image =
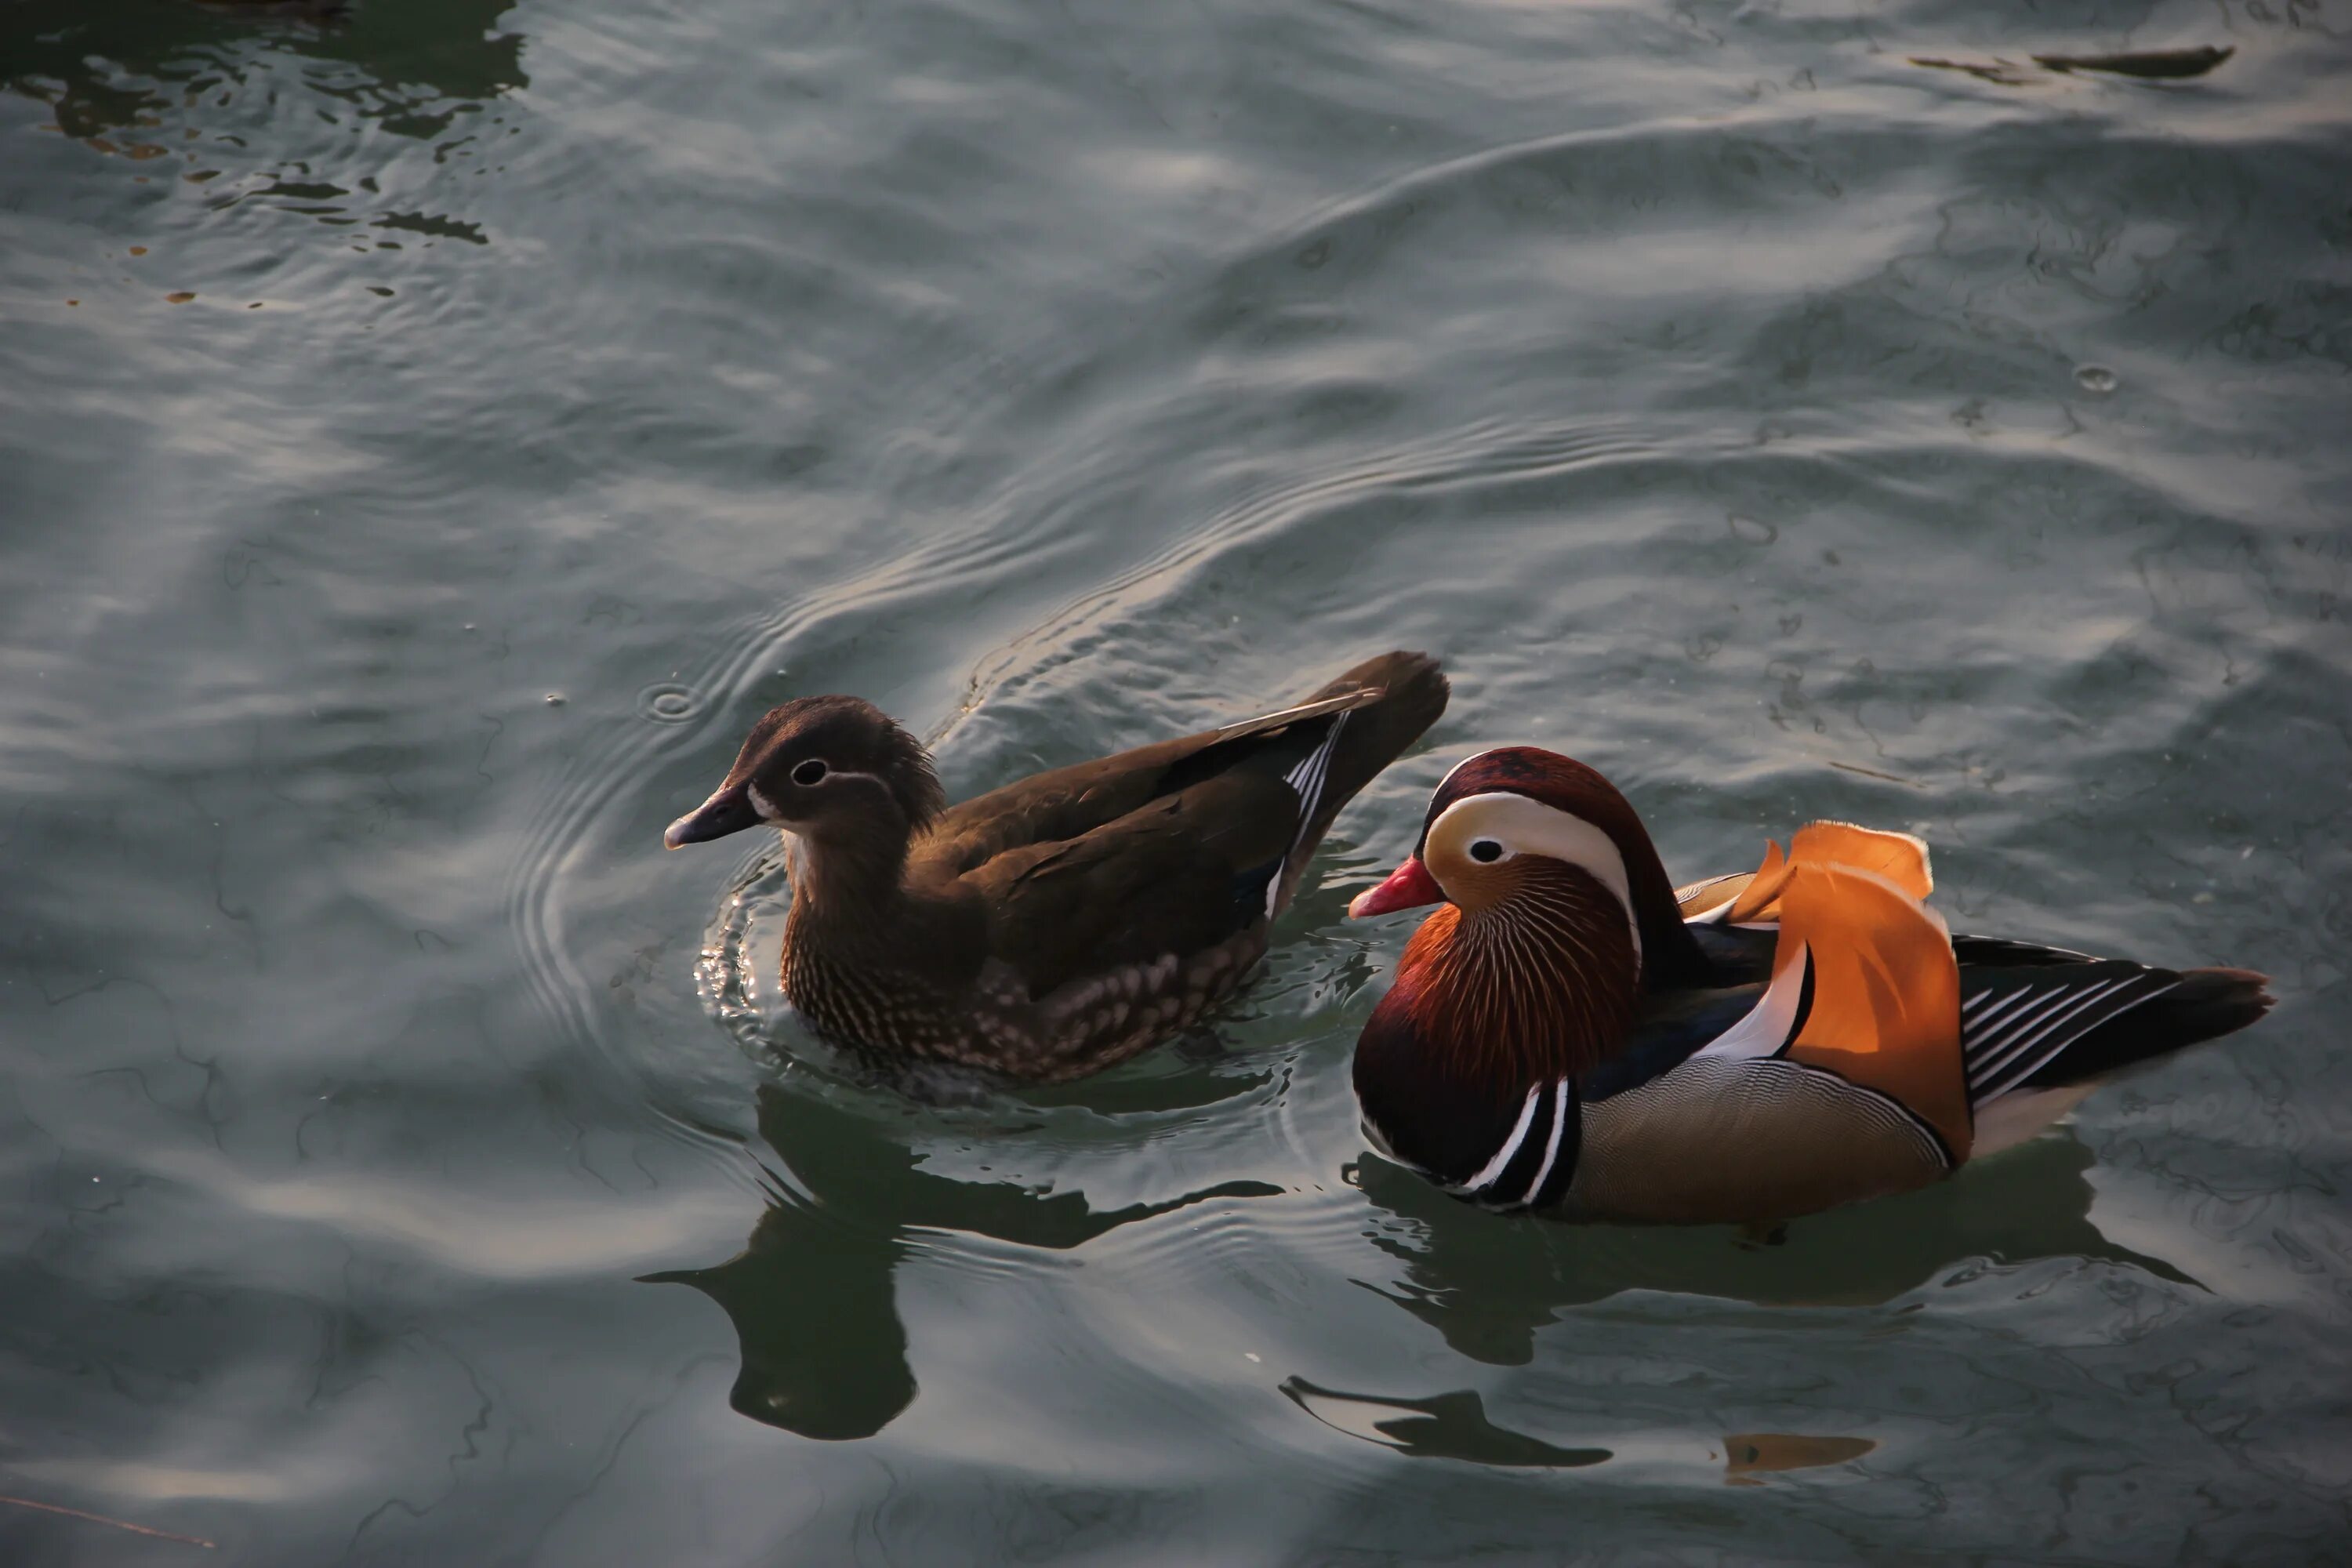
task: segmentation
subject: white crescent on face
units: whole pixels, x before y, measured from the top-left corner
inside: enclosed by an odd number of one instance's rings
[[[1641,932],[1633,910],[1626,865],[1617,844],[1603,829],[1584,818],[1517,793],[1499,791],[1466,796],[1451,804],[1428,827],[1423,860],[1442,889],[1446,887],[1448,869],[1478,863],[1468,852],[1475,842],[1491,839],[1503,852],[1490,865],[1517,855],[1532,854],[1577,866],[1591,874],[1619,901],[1626,919],[1637,963],[1642,956]]]

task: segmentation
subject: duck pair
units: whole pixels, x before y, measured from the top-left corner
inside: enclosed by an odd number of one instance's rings
[[[1759,869],[1675,889],[1633,805],[1591,767],[1533,747],[1484,751],[1453,769],[1431,798],[1414,854],[1349,907],[1360,919],[1433,905],[1358,1042],[1353,1074],[1367,1135],[1382,1154],[1482,1206],[1574,1218],[1654,1222],[1769,1221],[1927,1184],[2047,1126],[2122,1068],[2247,1026],[2272,1005],[2264,976],[2241,969],[2168,970],[2020,941],[1951,934],[1926,901],[1933,888],[1927,847],[1912,837],[1824,821],[1769,846]],[[1430,657],[1397,651],[1359,664],[1298,704],[1262,717],[1030,777],[950,807],[922,744],[870,704],[847,696],[797,699],[761,718],[718,791],[664,834],[672,849],[767,824],[798,839],[782,962],[783,994],[818,1033],[883,1058],[953,1062],[1032,1081],[1063,1081],[1104,1068],[1190,1026],[1241,985],[1337,812],[1443,714],[1449,685]]]

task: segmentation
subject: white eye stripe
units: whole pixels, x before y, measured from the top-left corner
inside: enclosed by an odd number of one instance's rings
[[[746,785],[746,794],[755,811],[763,821],[784,822],[785,815],[760,789],[756,784]],[[829,783],[835,780],[863,780],[876,784],[887,790],[889,784],[881,776],[868,773],[837,768],[829,770],[821,783]]]

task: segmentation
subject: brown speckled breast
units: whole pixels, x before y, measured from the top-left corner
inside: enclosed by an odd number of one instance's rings
[[[1266,923],[1262,922],[1189,958],[1168,952],[1150,962],[1124,965],[1034,997],[1010,966],[991,959],[963,994],[946,995],[915,977],[865,964],[832,962],[813,944],[786,942],[782,979],[784,994],[815,1031],[845,1045],[973,1067],[1038,1081],[1061,1081],[1100,1070],[1184,1028],[1235,990],[1266,946]]]
[[[815,944],[787,940],[782,953],[782,989],[810,1026],[832,1040],[853,1047],[883,1048],[932,1058],[971,1062],[977,1058],[957,1048],[965,1037],[962,1004],[917,977],[868,963],[833,961]]]

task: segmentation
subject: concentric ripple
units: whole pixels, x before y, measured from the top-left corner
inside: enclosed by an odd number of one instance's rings
[[[657,683],[645,689],[638,694],[637,710],[642,717],[657,723],[677,724],[690,722],[700,715],[706,705],[701,696],[690,687],[676,683]]]

